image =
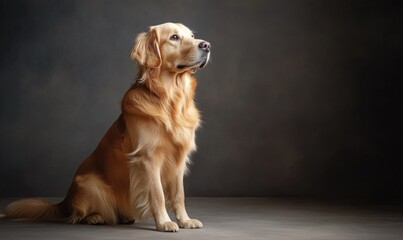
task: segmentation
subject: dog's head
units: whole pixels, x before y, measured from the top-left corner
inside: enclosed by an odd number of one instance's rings
[[[162,70],[175,73],[192,72],[205,66],[209,60],[211,47],[210,43],[204,40],[194,38],[192,31],[182,24],[178,23],[165,23],[160,25],[152,26],[147,33],[145,32],[139,34],[137,38],[131,54],[132,59],[136,60],[140,66],[148,68],[159,68]]]

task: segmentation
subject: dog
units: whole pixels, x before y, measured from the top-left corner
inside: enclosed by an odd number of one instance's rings
[[[193,73],[197,70],[205,67],[209,60],[211,47],[210,43],[204,40],[194,38],[193,32],[181,23],[166,23],[150,27],[148,32],[140,33],[137,37],[130,57],[137,62],[138,70],[136,81],[125,94],[121,103],[121,114],[106,133],[90,156],[82,162],[75,174],[72,183],[64,200],[56,205],[42,199],[25,199],[14,202],[5,208],[5,217],[16,219],[26,219],[46,221],[65,221],[69,223],[104,224],[133,223],[149,216],[153,216],[158,231],[178,232],[179,228],[203,228],[202,223],[196,219],[190,219],[186,211],[183,178],[186,173],[190,153],[196,150],[195,132],[200,123],[200,115],[194,101],[195,90],[197,82]],[[171,221],[166,209],[173,210],[178,223]]]

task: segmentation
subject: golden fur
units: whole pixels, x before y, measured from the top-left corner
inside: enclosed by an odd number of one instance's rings
[[[195,131],[199,125],[199,113],[194,102],[196,80],[192,73],[206,64],[209,60],[210,44],[202,40],[194,39],[192,32],[182,24],[167,23],[151,27],[148,32],[139,34],[130,56],[139,63],[137,81],[124,95],[121,106],[122,113],[106,133],[93,153],[79,166],[67,195],[61,203],[54,205],[42,199],[26,199],[11,203],[5,210],[5,217],[44,220],[63,220],[71,223],[106,224],[126,223],[141,219],[146,216],[153,216],[157,229],[163,231],[178,231],[178,227],[189,228],[202,228],[202,223],[195,219],[190,219],[185,211],[184,198],[183,177],[185,173],[189,154],[196,149],[195,140]],[[171,221],[167,213],[166,207],[174,211],[177,223]]]

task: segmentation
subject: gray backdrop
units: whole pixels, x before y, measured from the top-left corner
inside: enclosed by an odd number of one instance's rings
[[[197,102],[203,116],[203,126],[197,134],[198,152],[194,154],[190,174],[185,183],[188,196],[314,196],[345,197],[400,197],[403,192],[401,145],[401,99],[397,81],[401,81],[402,51],[403,35],[401,30],[402,12],[396,1],[217,1],[213,0],[193,1],[49,1],[1,1],[0,126],[0,196],[63,196],[67,190],[77,166],[96,146],[99,140],[119,114],[121,96],[134,81],[136,69],[128,55],[136,35],[150,26],[168,21],[184,23],[196,32],[196,36],[212,43],[212,63],[198,73]]]

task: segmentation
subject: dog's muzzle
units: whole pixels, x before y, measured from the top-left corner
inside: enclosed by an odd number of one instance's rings
[[[198,59],[201,59],[196,62],[196,63],[189,65],[178,65],[177,68],[181,70],[187,68],[204,68],[208,62],[209,60],[211,48],[211,44],[210,43],[206,41],[203,41],[199,43],[198,47],[199,51],[200,51],[198,55],[199,55]]]

